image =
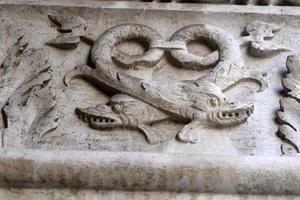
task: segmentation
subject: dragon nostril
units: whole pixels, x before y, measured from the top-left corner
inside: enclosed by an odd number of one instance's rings
[[[230,112],[229,117],[233,117],[233,114],[231,113]]]
[[[222,117],[226,117],[226,113],[222,112]]]
[[[238,117],[239,117],[239,113],[235,113],[235,116]]]

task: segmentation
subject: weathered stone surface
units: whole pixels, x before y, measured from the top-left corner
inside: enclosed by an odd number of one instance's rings
[[[299,195],[300,188],[299,164],[299,80],[299,26],[300,12],[296,1],[204,1],[211,4],[174,2],[170,3],[128,1],[66,0],[40,1],[0,0],[0,62],[0,97],[1,115],[0,185],[4,187],[28,187],[45,188],[56,187],[122,190],[140,190],[186,192],[205,192],[239,194],[250,194]],[[223,4],[271,4],[277,6],[248,6]],[[3,190],[2,194],[14,197],[14,193]],[[66,192],[66,197],[71,198],[72,194]],[[44,195],[52,195],[50,189]],[[92,198],[94,192],[87,192]],[[286,66],[289,72],[285,77]]]
[[[184,192],[205,192],[239,194],[270,194],[285,195],[292,194],[299,195],[300,187],[298,183],[300,179],[299,173],[297,173],[300,163],[297,157],[286,158],[274,157],[221,157],[202,155],[202,157],[191,154],[175,154],[141,153],[132,152],[128,153],[118,153],[89,151],[48,151],[24,150],[21,152],[11,150],[1,152],[0,167],[1,171],[6,172],[1,174],[0,179],[1,186],[18,187],[34,187],[38,188],[49,187],[64,188],[62,187],[125,190],[167,191]]]
[[[170,200],[231,200],[298,200],[300,197],[292,196],[283,196],[261,195],[263,196],[255,195],[234,195],[212,194],[185,193],[154,192],[131,192],[109,191],[80,190],[72,189],[73,190],[65,189],[43,189],[39,190],[33,189],[0,189],[0,198],[7,200],[13,200],[17,199],[22,200],[38,200],[42,199],[57,200],[74,200],[72,199],[89,200],[93,199],[102,200],[155,200],[159,199]]]

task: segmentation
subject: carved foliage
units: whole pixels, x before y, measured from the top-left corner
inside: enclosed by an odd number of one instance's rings
[[[251,23],[246,27],[246,33],[249,35],[241,39],[242,46],[244,42],[245,43],[250,42],[249,49],[250,54],[256,57],[263,57],[261,58],[273,56],[279,54],[279,53],[289,51],[287,48],[282,46],[278,45],[271,41],[266,41],[266,39],[270,40],[270,39],[274,38],[274,34],[280,30],[280,28],[278,25],[274,24],[267,23],[259,21],[255,21]]]
[[[299,55],[295,55],[287,57],[287,62],[288,74],[282,80],[282,84],[284,88],[284,93],[288,96],[281,99],[280,103],[281,111],[278,111],[278,120],[280,124],[278,132],[279,137],[282,138],[283,142],[284,142],[281,148],[283,154],[290,155],[290,154],[299,153],[300,141],[300,125],[299,127],[300,121],[300,102],[299,104],[300,96],[300,59]]]
[[[58,117],[59,113],[56,106],[55,92],[51,88],[50,83],[51,77],[49,60],[49,52],[44,49],[29,49],[20,55],[18,65],[14,62],[10,62],[10,65],[5,65],[5,67],[14,68],[14,70],[10,70],[11,73],[4,73],[1,81],[6,82],[17,79],[21,83],[12,85],[15,90],[10,92],[9,97],[2,109],[2,113],[5,123],[5,128],[1,130],[4,135],[4,142],[14,143],[14,145],[19,147],[26,144],[35,144],[43,140],[43,137],[50,131],[54,129],[58,126]],[[5,87],[0,90],[4,91],[8,88]],[[8,72],[4,70],[1,72]]]
[[[49,19],[54,23],[55,23],[58,28],[57,29],[60,33],[61,34],[57,37],[47,42],[48,45],[56,47],[62,49],[73,49],[77,48],[80,42],[80,38],[82,38],[89,43],[93,41],[87,36],[86,32],[88,25],[88,23],[82,18],[78,16],[66,16],[55,14],[49,14]]]

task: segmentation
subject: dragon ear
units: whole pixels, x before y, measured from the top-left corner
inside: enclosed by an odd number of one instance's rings
[[[168,134],[166,134],[160,131],[159,130],[148,125],[142,124],[143,125],[139,125],[138,127],[145,135],[149,143],[154,145],[157,144],[167,142],[165,141],[169,140]]]
[[[199,127],[203,127],[202,126],[200,121],[192,121],[186,125],[178,132],[177,137],[178,140],[185,143],[198,143],[200,140],[200,136]]]

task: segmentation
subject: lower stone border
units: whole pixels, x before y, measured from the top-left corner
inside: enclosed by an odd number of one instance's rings
[[[77,199],[84,200],[145,200],[254,200],[299,200],[300,197],[294,196],[282,196],[260,195],[229,195],[223,194],[183,193],[161,192],[137,192],[115,191],[102,191],[88,190],[66,189],[20,189],[16,188],[12,189],[6,189],[2,188],[0,191],[0,199],[11,200],[52,200],[73,200]]]
[[[296,157],[292,158],[286,157],[229,157],[199,156],[192,154],[175,154],[135,153],[83,151],[52,151],[30,150],[22,150],[22,152],[14,150],[1,150],[0,155],[0,182],[2,187],[21,187],[50,188],[57,187],[80,188],[103,189],[124,190],[190,192],[207,192],[233,194],[267,194],[284,195],[289,194],[300,195],[300,160]]]

